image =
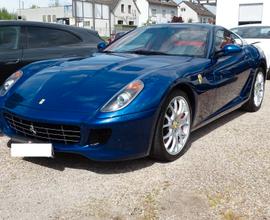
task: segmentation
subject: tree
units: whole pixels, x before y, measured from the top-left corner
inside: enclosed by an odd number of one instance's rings
[[[40,8],[36,5],[33,5],[29,8],[33,9]]]
[[[16,15],[12,13],[10,13],[6,10],[8,9],[3,8],[1,9],[0,10],[0,20],[11,20],[16,19]]]
[[[174,23],[183,23],[184,22],[182,18],[183,17],[179,17],[175,16],[173,17],[171,22]]]

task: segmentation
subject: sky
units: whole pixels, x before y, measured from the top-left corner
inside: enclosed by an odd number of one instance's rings
[[[32,6],[32,5],[36,5],[40,7],[45,7],[54,2],[54,0],[20,0],[22,5],[24,5],[24,8],[28,8]],[[0,8],[7,8],[9,12],[16,12],[19,7],[19,0],[4,0],[0,0]],[[70,4],[71,0],[59,0],[61,4]],[[23,4],[22,3],[23,1]]]
[[[32,5],[36,5],[40,7],[45,7],[54,2],[54,0],[0,0],[0,8],[7,8],[9,12],[16,12],[19,7],[19,1],[21,1],[21,5],[25,5],[24,6],[24,8],[28,8],[32,6]],[[59,0],[61,4],[71,4],[72,0]],[[178,3],[182,1],[183,0],[176,0],[174,1]],[[22,3],[23,1],[23,4]]]

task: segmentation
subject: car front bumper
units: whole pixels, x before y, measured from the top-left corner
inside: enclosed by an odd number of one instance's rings
[[[79,113],[68,113],[48,111],[44,112],[39,110],[31,109],[21,106],[14,109],[2,109],[0,116],[0,129],[6,135],[16,142],[20,142],[24,143],[31,142],[33,143],[42,142],[37,139],[30,138],[19,135],[9,126],[4,116],[4,112],[10,112],[24,119],[36,122],[42,122],[54,124],[66,124],[75,125],[80,127],[81,137],[80,143],[72,144],[56,143],[52,143],[55,152],[61,152],[79,154],[90,159],[100,161],[114,161],[141,158],[149,155],[155,126],[156,116],[156,109],[143,112],[108,118],[98,118],[86,120],[86,115]],[[89,140],[89,136],[94,130],[110,129],[111,133],[105,143],[99,143],[91,144]]]

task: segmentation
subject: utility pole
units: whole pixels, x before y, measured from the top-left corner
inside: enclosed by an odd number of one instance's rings
[[[96,26],[95,13],[95,0],[93,0],[93,9],[92,7],[93,11],[93,29],[96,30]]]
[[[21,16],[21,0],[19,0],[19,16]]]

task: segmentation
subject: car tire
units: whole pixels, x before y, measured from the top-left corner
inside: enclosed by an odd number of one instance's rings
[[[250,98],[247,103],[243,105],[242,109],[248,112],[257,112],[261,107],[263,101],[265,90],[265,77],[264,70],[261,68],[259,68],[256,72],[256,76],[255,81],[253,86],[252,91]]]
[[[152,147],[150,156],[155,159],[166,162],[174,161],[183,155],[188,147],[188,144],[191,130],[192,118],[192,110],[189,99],[186,93],[179,90],[175,90],[168,96],[163,105],[158,119],[156,128]]]

